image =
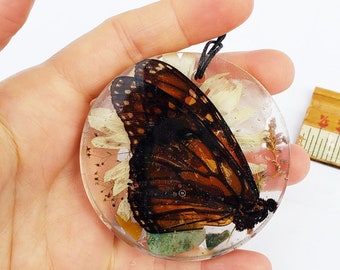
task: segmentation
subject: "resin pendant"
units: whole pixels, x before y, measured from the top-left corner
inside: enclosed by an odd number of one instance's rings
[[[282,118],[270,95],[251,75],[216,55],[206,70],[203,79],[196,81],[194,77],[200,55],[195,53],[173,53],[140,62],[110,83],[93,103],[84,128],[81,146],[81,168],[84,185],[90,201],[102,220],[113,233],[133,246],[152,255],[165,258],[188,260],[206,259],[231,251],[255,235],[275,212],[285,190],[288,175],[289,149],[287,134]]]

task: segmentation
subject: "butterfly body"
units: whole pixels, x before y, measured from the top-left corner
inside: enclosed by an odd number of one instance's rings
[[[123,122],[131,143],[130,176],[132,183],[128,190],[128,199],[135,219],[147,231],[153,233],[161,233],[199,229],[205,226],[224,226],[233,222],[237,230],[251,229],[266,218],[268,213],[276,211],[277,203],[271,199],[265,200],[259,197],[259,193],[248,164],[242,151],[231,131],[214,105],[190,80],[172,66],[158,60],[146,60],[136,65],[134,77],[119,77],[111,84],[111,95],[114,108]]]

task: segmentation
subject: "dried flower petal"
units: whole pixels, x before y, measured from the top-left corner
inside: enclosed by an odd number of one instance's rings
[[[117,211],[117,215],[121,218],[126,222],[131,218],[132,213],[130,207],[130,205],[127,199],[127,197],[124,197],[122,201],[119,204]]]
[[[268,135],[268,131],[263,131],[252,134],[247,134],[236,132],[234,134],[243,151],[248,152],[255,151],[259,149],[262,145],[265,139]]]
[[[126,149],[130,149],[130,143],[127,136],[123,133],[116,133],[118,134],[103,136],[98,136],[92,139],[91,142],[93,146],[97,148],[112,149],[121,149],[125,148]]]
[[[106,134],[111,134],[118,133],[122,130],[124,130],[124,126],[122,122],[118,116],[115,111],[105,108],[95,108],[90,111],[88,116],[88,120],[90,127],[91,127]]]
[[[187,53],[183,54],[173,53],[168,53],[170,54],[163,55],[163,61],[164,61],[173,66],[180,71],[186,76],[189,78],[191,77],[195,70],[195,55]]]
[[[129,169],[130,171],[129,163],[129,159],[127,159],[121,162],[120,162],[115,166],[111,169],[105,172],[104,178],[104,182],[113,181],[114,181],[113,192],[113,196],[117,195],[121,192],[128,187],[128,183],[130,183],[129,176]]]
[[[94,147],[98,148],[113,149],[120,149],[124,148],[129,149],[130,147],[130,142],[125,130],[124,125],[121,120],[118,116],[116,112],[112,110],[104,108],[95,108],[90,111],[88,118],[89,126],[103,133],[108,136],[98,136],[92,139],[92,143]]]
[[[249,166],[253,175],[263,172],[267,170],[267,164],[257,164],[249,162]]]

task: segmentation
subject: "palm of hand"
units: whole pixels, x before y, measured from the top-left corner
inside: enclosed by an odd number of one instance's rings
[[[100,222],[87,201],[82,185],[79,171],[78,152],[78,144],[82,123],[86,114],[87,106],[82,98],[71,88],[64,92],[57,90],[68,88],[67,84],[57,80],[58,88],[51,85],[48,79],[43,84],[39,75],[45,76],[37,71],[37,80],[32,79],[30,72],[20,75],[19,81],[23,84],[11,86],[10,91],[2,91],[1,101],[6,99],[6,103],[1,104],[2,114],[10,125],[17,149],[17,155],[12,159],[11,163],[17,159],[17,172],[14,181],[9,181],[5,185],[6,191],[6,204],[1,204],[1,213],[7,212],[7,217],[1,219],[8,223],[4,232],[10,241],[13,267],[22,265],[27,269],[47,268],[64,269],[57,264],[84,266],[83,269],[99,269],[95,262],[107,263],[112,247],[112,236]],[[73,99],[72,105],[65,101]],[[47,100],[46,104],[40,101]],[[6,88],[6,83],[1,89]]]
[[[17,152],[12,152],[7,161],[13,165],[13,169],[18,169],[13,181],[9,181],[3,185],[2,194],[6,194],[5,202],[0,205],[1,220],[5,220],[7,224],[1,232],[7,241],[6,252],[9,256],[1,262],[13,268],[38,269],[108,269],[125,269],[129,264],[137,265],[143,269],[157,269],[157,264],[176,264],[172,262],[162,261],[140,253],[113,237],[112,233],[104,226],[95,213],[88,201],[82,184],[79,166],[79,141],[83,124],[87,113],[89,101],[62,79],[57,79],[58,73],[53,80],[47,79],[43,83],[40,79],[46,76],[45,67],[32,72],[28,71],[19,75],[14,82],[10,79],[0,85],[0,100],[1,114],[8,120],[4,124],[11,127],[11,136],[7,136],[8,141],[3,143],[10,146],[16,145]],[[200,264],[192,262],[193,266]],[[43,104],[41,100],[48,101]],[[10,85],[11,89],[6,88]]]
[[[199,5],[196,1],[160,1],[152,6],[119,16],[108,21],[64,50],[47,62],[0,83],[0,262],[0,269],[18,268],[31,269],[152,269],[178,269],[179,263],[156,259],[138,252],[113,237],[112,233],[102,224],[89,203],[82,185],[79,167],[79,143],[82,127],[89,108],[90,102],[109,81],[127,67],[145,58],[169,51],[173,51],[227,32],[244,21],[251,11],[253,1],[216,1],[216,7],[212,5],[212,0],[202,0]],[[283,54],[273,51],[261,51],[253,53],[230,54],[226,56],[236,64],[245,68],[259,79],[272,93],[281,91],[290,85],[293,75],[293,68],[289,59]],[[245,251],[235,251],[217,259],[203,262],[195,262],[186,264],[187,269],[262,269],[269,269],[270,265],[267,259],[261,255]],[[295,182],[303,177],[308,169],[306,155],[300,151],[294,151],[292,164],[291,181]],[[163,14],[159,24],[155,24],[152,14]],[[144,27],[142,32],[137,26],[136,18],[143,19]],[[208,13],[199,20],[194,19],[206,12],[206,7],[217,12]],[[216,20],[217,13],[221,21],[218,25],[209,23]],[[157,45],[149,43],[153,40],[161,41]],[[14,2],[19,5],[25,1]]]

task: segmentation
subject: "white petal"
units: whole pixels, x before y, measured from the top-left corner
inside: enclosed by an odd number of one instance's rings
[[[92,145],[97,148],[112,149],[129,149],[130,147],[130,142],[127,135],[123,133],[119,133],[121,134],[116,134],[109,136],[100,136],[96,137],[91,140]]]
[[[104,182],[112,181],[114,182],[113,189],[113,196],[116,196],[128,187],[128,183],[130,183],[129,174],[130,169],[129,164],[129,159],[127,159],[123,161],[114,166],[113,168],[107,171],[106,172],[104,176]]]
[[[238,109],[231,112],[227,114],[222,114],[222,115],[224,119],[230,127],[237,126],[241,125],[243,123],[253,116],[254,114],[254,110],[251,108],[241,108],[243,109]]]
[[[120,203],[117,210],[117,214],[126,222],[130,220],[131,216],[131,210],[130,205],[126,197],[124,197],[122,201]]]
[[[267,165],[265,164],[259,164],[249,163],[249,166],[251,170],[252,174],[255,174],[263,172],[267,169]]]
[[[235,85],[229,81],[226,77],[227,73],[221,73],[223,74],[218,74],[208,79],[202,84],[201,89],[203,92],[207,92],[209,98],[220,112],[224,116],[234,110],[239,103],[243,88],[241,83]]]
[[[179,53],[170,53],[164,55],[162,60],[167,63],[173,66],[180,71],[186,76],[190,78],[194,71],[195,63],[196,59],[195,58],[195,54],[189,53],[177,54]]]
[[[114,110],[112,110],[105,108],[95,108],[90,111],[88,118],[88,120],[90,127],[91,127],[106,134],[118,133],[125,132],[126,134],[123,123]]]
[[[238,142],[241,146],[242,150],[246,152],[255,151],[259,149],[264,142],[264,138],[266,137],[268,132],[264,131],[260,132],[252,134],[245,134],[243,133],[241,134],[237,132],[234,132],[234,134]]]

